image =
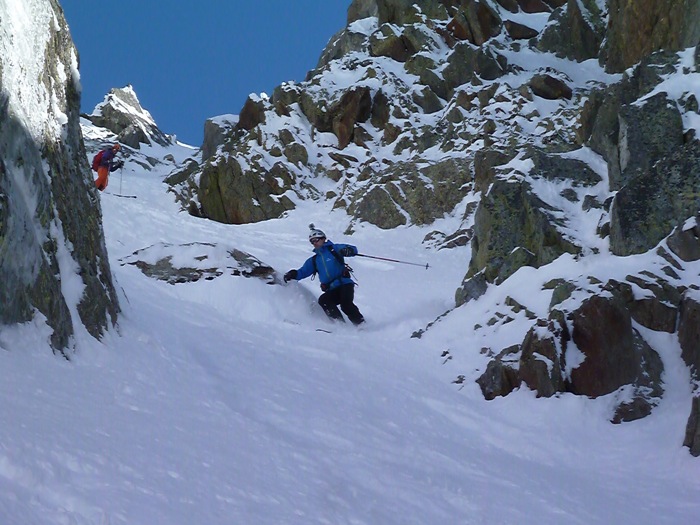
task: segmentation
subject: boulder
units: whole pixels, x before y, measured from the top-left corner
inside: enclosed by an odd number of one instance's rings
[[[475,300],[485,294],[488,287],[488,283],[486,279],[485,272],[481,271],[475,275],[465,278],[455,292],[455,306],[458,307],[472,300]]]
[[[485,2],[477,0],[468,0],[462,4],[462,9],[456,12],[452,20],[448,23],[447,27],[453,34],[457,38],[461,40],[467,40],[476,46],[480,46],[493,37],[499,34],[502,26],[502,21],[497,12],[489,5]]]
[[[479,385],[486,400],[492,400],[500,396],[505,396],[517,388],[521,382],[517,367],[518,356],[520,352],[519,344],[505,349],[497,357],[489,362],[485,371],[476,381]]]
[[[433,58],[420,54],[411,57],[405,64],[406,71],[417,76],[420,84],[427,86],[438,96],[444,99],[448,99],[448,92],[446,84],[441,75],[435,72],[436,64]]]
[[[384,129],[389,121],[390,115],[390,100],[380,88],[373,98],[371,112],[371,123],[375,128]]]
[[[292,185],[294,177],[282,163],[277,163],[269,170],[253,166],[244,172],[237,160],[231,156],[223,156],[205,164],[202,168],[197,195],[203,215],[215,221],[231,224],[244,224],[279,217],[286,211],[294,208],[294,204],[284,194]]]
[[[454,48],[447,61],[442,73],[447,92],[451,96],[455,89],[462,85],[470,83],[476,85],[482,84],[481,78],[491,80],[498,78],[508,72],[508,62],[504,56],[490,49],[476,47],[468,42],[460,42]]]
[[[530,171],[531,177],[538,177],[555,182],[568,181],[574,186],[581,186],[585,187],[594,186],[601,182],[602,178],[585,163],[579,160],[552,153],[548,153],[538,148],[529,148],[526,158],[529,158],[533,162],[533,166]]]
[[[523,12],[531,14],[536,13],[543,13],[551,11],[551,7],[546,3],[542,0],[517,0],[518,5]]]
[[[328,102],[322,98],[316,98],[310,94],[306,90],[302,90],[299,96],[299,105],[302,112],[313,126],[320,132],[332,132],[332,118],[329,112]]]
[[[479,149],[474,156],[474,190],[484,193],[487,191],[491,183],[496,179],[497,167],[507,163],[512,159],[512,154],[506,153],[499,149]]]
[[[364,50],[367,44],[367,37],[362,33],[353,32],[350,28],[346,28],[333,35],[322,53],[316,66],[315,70],[309,71],[306,79],[308,80],[331,62],[341,58],[350,53]]]
[[[536,37],[539,33],[538,31],[523,24],[518,23],[510,20],[504,21],[504,26],[509,36],[514,40],[529,39]]]
[[[497,4],[508,11],[512,13],[517,13],[520,8],[518,4],[518,0],[495,0]]]
[[[613,418],[613,422],[629,421],[643,417],[649,414],[663,392],[661,377],[663,370],[663,364],[657,353],[649,346],[632,326],[630,314],[618,299],[601,296],[592,296],[584,301],[580,307],[572,313],[572,340],[585,359],[570,372],[569,391],[576,394],[596,397],[609,394],[627,385],[633,385],[633,394],[631,399],[627,398],[619,405]]]
[[[535,95],[550,100],[563,99],[571,99],[573,93],[571,88],[563,81],[549,74],[536,74],[529,80],[529,85]]]
[[[563,372],[565,367],[566,335],[566,329],[552,321],[548,321],[546,326],[536,326],[529,331],[522,344],[522,354],[520,360],[519,373],[522,380],[529,388],[537,392],[537,397],[550,397],[559,392],[565,391],[565,383]]]
[[[261,279],[268,284],[281,284],[274,269],[250,254],[237,249],[225,249],[226,256],[222,257],[222,249],[217,244],[209,243],[191,243],[183,245],[175,245],[168,243],[160,243],[140,250],[119,260],[122,265],[132,265],[138,268],[148,277],[164,281],[172,285],[195,282],[202,280],[212,280],[223,275],[230,275]]]
[[[355,21],[369,17],[377,17],[380,24],[386,23],[398,25],[406,25],[421,22],[421,13],[432,19],[443,20],[447,18],[447,13],[443,2],[435,0],[425,0],[420,3],[420,10],[416,9],[416,0],[353,0],[348,10],[347,20],[349,25]]]
[[[641,98],[650,92],[663,81],[664,76],[675,72],[678,59],[677,53],[658,52],[645,58],[630,72],[624,74],[621,82],[607,87],[603,90],[592,90],[582,112],[580,134],[581,142],[588,141],[588,145],[607,161],[611,190],[617,190],[629,179],[629,174],[623,178],[620,165],[621,116],[624,106],[628,108],[627,113],[628,131],[632,125],[632,134],[625,133],[626,150],[634,157],[638,155],[640,159],[632,163],[650,165],[643,160],[651,157],[645,153],[646,140],[654,151],[661,149],[669,153],[669,148],[663,144],[669,142],[663,131],[658,135],[651,131],[662,126],[653,123],[665,121],[674,125],[668,132],[676,145],[683,135],[678,133],[677,119],[672,116],[674,109],[670,103],[663,104],[663,95],[657,94],[654,103],[634,104]],[[635,123],[639,123],[647,132],[633,130]],[[656,109],[662,111],[658,118],[655,114]]]
[[[378,14],[379,23],[385,22],[404,25],[409,25],[422,22],[424,17],[433,20],[446,21],[448,17],[446,8],[442,0],[424,0],[420,2],[413,0],[377,0],[379,5]]]

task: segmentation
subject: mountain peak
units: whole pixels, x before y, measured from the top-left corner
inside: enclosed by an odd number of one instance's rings
[[[104,100],[95,107],[92,114],[86,117],[95,125],[109,130],[117,135],[119,141],[136,149],[142,144],[151,145],[155,143],[164,146],[172,145],[174,140],[159,129],[150,113],[143,108],[133,87],[129,84],[122,88],[114,88],[105,96]]]

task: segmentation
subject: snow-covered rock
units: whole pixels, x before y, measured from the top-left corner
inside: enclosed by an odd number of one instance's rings
[[[61,9],[55,2],[47,0],[15,0],[0,4],[0,208],[0,324],[21,323],[43,316],[52,330],[51,341],[53,348],[68,353],[72,338],[78,332],[85,331],[98,338],[116,322],[119,306],[113,285],[101,223],[101,210],[88,165],[79,123],[80,83],[77,54]]]
[[[122,88],[113,88],[103,101],[94,108],[93,113],[85,117],[98,127],[104,128],[115,134],[119,142],[138,150],[142,144],[149,145],[158,145],[166,147],[175,144],[174,138],[165,134],[159,129],[150,113],[142,107],[132,86],[128,85]]]

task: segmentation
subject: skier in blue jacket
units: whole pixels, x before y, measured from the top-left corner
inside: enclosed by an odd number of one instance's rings
[[[314,247],[314,255],[308,259],[300,268],[288,271],[284,276],[284,281],[301,280],[317,273],[321,284],[322,293],[318,300],[319,304],[330,318],[336,320],[345,321],[337,305],[339,306],[353,324],[358,325],[364,322],[364,318],[354,303],[354,288],[355,284],[345,266],[344,257],[356,256],[359,252],[355,246],[346,244],[335,244],[328,240],[324,232],[310,224],[309,240]]]

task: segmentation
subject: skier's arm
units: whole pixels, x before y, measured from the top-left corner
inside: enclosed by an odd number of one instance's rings
[[[291,280],[300,280],[305,278],[315,273],[315,267],[313,263],[313,257],[310,257],[304,264],[301,268],[297,269],[293,269],[287,272],[284,276],[284,281],[287,282]]]
[[[296,279],[301,280],[310,276],[315,272],[315,268],[313,262],[313,256],[312,258],[307,259],[303,265],[297,271]]]

